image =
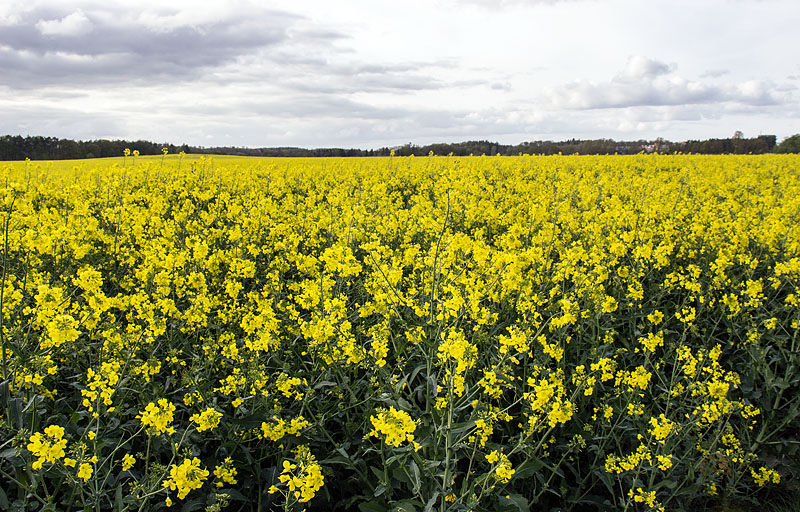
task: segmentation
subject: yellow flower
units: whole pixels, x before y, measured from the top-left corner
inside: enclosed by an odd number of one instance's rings
[[[655,491],[645,491],[640,487],[636,489],[631,489],[628,494],[629,497],[633,498],[634,502],[639,503],[644,503],[651,509],[656,508],[660,506],[656,500],[656,495]]]
[[[196,457],[192,459],[186,459],[179,465],[171,465],[169,478],[162,483],[163,487],[168,488],[173,491],[177,490],[179,499],[184,499],[191,490],[200,488],[208,477],[209,471],[200,467],[201,461]]]
[[[283,468],[279,478],[280,484],[286,484],[288,491],[292,493],[295,499],[302,503],[310,501],[324,484],[324,479],[321,468],[307,446],[301,445],[294,451],[297,458],[297,464],[293,464],[288,461],[284,460],[282,464]],[[273,494],[279,490],[274,485],[269,488],[269,493]]]
[[[774,470],[768,469],[762,466],[756,471],[755,469],[751,469],[751,474],[754,479],[755,483],[761,487],[771,482],[775,484],[780,483],[780,476],[778,472]]]
[[[262,422],[261,427],[262,433],[262,437],[273,441],[277,441],[288,435],[299,436],[301,431],[311,424],[301,416],[293,419],[287,424],[284,419],[273,416],[272,422]]]
[[[85,481],[87,481],[90,479],[93,472],[93,469],[91,465],[87,463],[82,463],[79,467],[78,471],[77,476]]]
[[[60,314],[53,318],[47,327],[48,339],[41,341],[41,348],[45,349],[50,348],[57,348],[66,343],[74,341],[79,337],[80,333],[76,328],[78,325],[78,321],[70,315]]]
[[[602,309],[601,307],[603,313],[612,313],[618,309],[618,304],[615,298],[611,296],[606,296],[602,304]]]
[[[133,467],[136,461],[135,457],[129,454],[125,454],[125,455],[122,460],[122,467],[123,471],[127,471]]]
[[[408,413],[401,410],[397,410],[392,406],[387,409],[382,408],[377,410],[377,415],[369,417],[374,429],[368,435],[376,437],[384,436],[384,440],[387,445],[398,447],[407,440],[410,443],[414,441],[414,437],[413,433],[416,428],[416,424]]]
[[[653,312],[647,315],[647,317],[648,321],[655,325],[657,325],[661,323],[664,317],[663,313],[659,310],[654,310]]]
[[[199,414],[195,414],[190,417],[190,421],[194,422],[198,424],[197,431],[202,432],[206,430],[212,430],[219,425],[222,414],[209,406],[206,410]]]
[[[39,460],[33,461],[32,468],[36,470],[41,469],[45,462],[53,463],[65,456],[65,449],[67,444],[67,440],[63,438],[64,428],[57,425],[52,425],[44,428],[44,434],[36,432],[30,437],[27,449]]]
[[[151,402],[146,406],[145,411],[141,411],[137,417],[145,426],[150,427],[148,430],[154,433],[164,433],[173,434],[176,430],[169,426],[173,419],[173,413],[176,407],[163,398],[158,400],[158,405]]]
[[[666,439],[672,432],[676,425],[676,423],[669,419],[662,413],[659,418],[651,417],[649,422],[651,426],[650,433],[659,443],[664,444]]]
[[[214,484],[218,487],[222,487],[226,483],[232,485],[236,484],[238,482],[235,478],[237,471],[235,467],[233,467],[233,460],[229,457],[224,460],[222,464],[215,467],[214,476],[219,480]]]
[[[647,336],[641,337],[638,340],[644,347],[646,351],[653,352],[660,346],[663,346],[664,342],[663,333],[664,332],[660,331],[657,333],[648,333]]]
[[[494,477],[502,483],[508,483],[516,472],[512,467],[507,455],[495,450],[485,456],[487,462],[494,465]]]

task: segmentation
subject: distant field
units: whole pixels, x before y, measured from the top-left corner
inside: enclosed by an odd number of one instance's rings
[[[121,166],[126,165],[132,166],[136,165],[134,160],[141,165],[159,163],[163,161],[165,165],[177,165],[178,161],[189,162],[197,162],[203,159],[211,159],[215,162],[222,164],[234,162],[245,165],[251,165],[255,162],[273,161],[277,162],[289,160],[297,161],[307,159],[299,159],[248,157],[220,155],[184,154],[186,155],[170,154],[165,156],[155,155],[103,158],[98,158],[74,160],[55,160],[31,161],[27,165],[32,169],[45,170],[49,169],[60,170],[71,170],[75,167],[91,169],[108,168],[113,165]],[[26,161],[0,161],[1,166],[10,166],[13,171],[19,171],[25,169]]]
[[[441,510],[697,510],[730,507],[786,510],[796,498],[800,423],[800,155],[726,156],[415,157],[290,159],[171,155],[49,162],[2,162],[2,273],[2,377],[0,387],[0,510],[210,510]]]

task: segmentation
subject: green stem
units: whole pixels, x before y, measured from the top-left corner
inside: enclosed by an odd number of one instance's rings
[[[8,377],[6,348],[6,341],[4,333],[4,291],[7,277],[8,255],[8,232],[11,213],[11,208],[5,218],[4,227],[4,241],[2,263],[2,281],[0,284],[0,346],[2,353],[2,376],[4,382]],[[10,412],[7,407],[6,413],[10,425]],[[13,208],[13,200],[12,205]]]

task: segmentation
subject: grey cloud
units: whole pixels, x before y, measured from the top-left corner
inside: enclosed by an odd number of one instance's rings
[[[386,119],[392,117],[392,113],[388,110],[334,95],[298,95],[291,97],[282,97],[280,101],[247,101],[235,103],[231,106],[233,111],[241,114],[238,115],[265,116],[284,118],[308,118],[312,119],[321,118],[360,119]]]
[[[117,138],[125,135],[122,117],[117,113],[87,112],[63,108],[55,108],[51,105],[44,107],[36,105],[25,106],[13,105],[3,105],[0,111],[0,133],[51,136],[86,140],[102,138]]]
[[[0,34],[0,67],[5,70],[0,80],[3,84],[18,87],[33,87],[43,84],[85,83],[94,81],[109,82],[136,79],[146,79],[153,75],[178,77],[197,76],[203,69],[233,63],[237,58],[262,48],[279,46],[290,39],[289,29],[299,18],[295,15],[278,11],[257,10],[257,16],[246,10],[231,10],[228,16],[211,19],[170,24],[149,18],[134,18],[126,13],[95,9],[89,12],[49,8],[39,8],[19,14],[15,23],[4,26]],[[326,32],[307,37],[322,41],[337,38],[337,34]]]
[[[183,107],[179,110],[174,110],[171,119],[202,119],[205,125],[207,119],[236,119],[227,132],[239,132],[238,126],[249,126],[249,133],[241,133],[242,140],[248,140],[247,144],[255,146],[274,145],[352,146],[367,147],[398,144],[410,141],[458,139],[523,132],[527,123],[503,111],[476,111],[428,108],[379,106],[334,95],[299,94],[278,100],[239,100],[232,98],[223,104],[211,103]],[[256,133],[262,133],[260,140]]]
[[[354,75],[346,79],[336,76],[320,74],[314,80],[307,77],[299,77],[283,81],[281,85],[289,90],[313,93],[341,94],[390,92],[399,93],[446,88],[449,84],[427,75],[415,74],[384,74]]]
[[[54,4],[50,7],[37,6],[25,11],[19,11],[0,33],[0,84],[11,88],[33,90],[45,87],[44,96],[52,89],[75,87],[85,88],[132,85],[150,87],[154,84],[175,84],[200,89],[209,84],[240,84],[257,81],[292,92],[339,94],[395,92],[404,93],[463,85],[437,79],[433,70],[457,67],[453,60],[421,62],[369,62],[347,61],[350,50],[339,42],[348,40],[346,34],[311,23],[309,19],[291,13],[263,9],[252,2],[229,8],[217,16],[166,7],[138,12],[120,7],[109,8],[98,3],[88,6],[84,2],[82,11]]]
[[[709,70],[705,72],[700,76],[703,78],[718,78],[726,75],[730,73],[730,71],[725,69],[712,69],[714,70]]]
[[[231,98],[223,102],[217,101],[185,106],[172,110],[180,115],[216,116],[227,115],[240,119],[251,118],[281,119],[285,121],[302,120],[338,119],[343,122],[370,121],[380,122],[410,118],[434,120],[446,116],[451,120],[456,117],[461,124],[468,114],[443,110],[430,110],[405,107],[394,107],[376,106],[339,95],[327,94],[308,94],[296,93],[291,95],[281,96],[280,100],[258,99],[256,95],[248,94],[245,99]]]
[[[495,90],[510,91],[512,88],[509,82],[494,82],[490,85],[491,89]]]
[[[346,60],[334,53],[309,56],[307,48],[287,48],[275,52],[266,50],[242,59],[229,74],[223,69],[214,79],[219,82],[233,81],[243,83],[262,81],[291,93],[296,92],[322,94],[378,93],[387,92],[404,94],[416,91],[441,89],[447,87],[464,87],[478,85],[475,81],[450,81],[436,77],[437,71],[453,68],[454,64],[450,61],[414,61],[394,63],[378,63]]]

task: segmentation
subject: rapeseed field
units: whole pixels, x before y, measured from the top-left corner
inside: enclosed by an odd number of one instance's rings
[[[800,422],[800,157],[793,155],[737,156],[664,155],[274,159],[127,154],[122,158],[85,161],[0,163],[1,329],[0,510],[352,510],[371,511],[684,510],[774,503],[796,492]]]

